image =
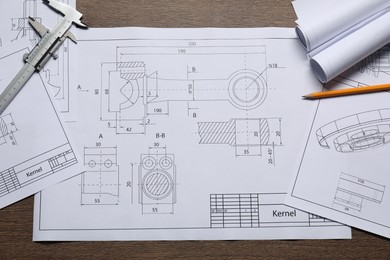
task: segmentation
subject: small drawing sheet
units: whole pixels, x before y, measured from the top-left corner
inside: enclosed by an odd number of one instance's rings
[[[40,37],[30,25],[28,21],[29,16],[33,18],[44,26],[50,30],[56,26],[61,20],[63,16],[48,6],[41,0],[2,0],[0,3],[0,48],[6,46],[19,46],[23,43],[24,47],[32,49],[40,41]],[[46,87],[55,99],[64,120],[70,121],[74,120],[74,115],[71,110],[72,103],[77,101],[69,99],[74,88],[70,88],[69,75],[71,69],[69,65],[71,59],[76,59],[75,55],[71,55],[75,44],[67,39],[59,48],[56,52],[58,59],[53,59],[47,63],[41,72],[41,77]],[[74,7],[76,6],[76,0],[60,0],[58,1]],[[70,31],[75,32],[74,27]]]
[[[390,205],[390,178],[389,174],[390,164],[388,157],[390,150],[390,92],[368,94],[322,100],[317,102],[317,108],[311,119],[312,125],[306,137],[305,145],[300,153],[300,157],[286,202],[289,205],[321,215],[351,226],[369,231],[383,236],[390,237],[390,221],[389,217]],[[328,88],[345,88],[379,84],[390,81],[389,59],[390,55],[390,47],[386,46],[328,84]]]
[[[71,142],[52,101],[44,85],[41,74],[35,73],[7,108],[0,116],[0,208],[4,207],[82,172],[82,167],[73,148],[74,146]],[[31,50],[26,48],[24,44],[15,44],[11,49],[9,45],[0,49],[0,93],[4,90],[24,64],[22,60],[23,55]]]
[[[78,121],[69,125],[83,155],[85,173],[44,191],[36,196],[34,214],[34,240],[144,240],[283,239],[350,238],[350,228],[337,223],[284,205],[284,198],[298,149],[303,139],[308,117],[312,108],[311,103],[302,102],[301,95],[320,87],[307,64],[305,54],[292,29],[171,29],[112,28],[81,31],[78,35],[78,74],[72,78],[79,95]]]

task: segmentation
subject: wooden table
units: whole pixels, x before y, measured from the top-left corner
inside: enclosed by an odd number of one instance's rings
[[[200,258],[233,259],[242,258],[246,259],[271,258],[311,258],[315,257],[324,258],[390,258],[390,247],[389,240],[361,231],[353,229],[353,240],[281,241],[183,241],[137,242],[76,242],[32,243],[32,230],[33,198],[31,197],[4,209],[0,210],[0,259],[29,258],[76,258],[80,259],[101,258],[107,259],[128,258]],[[84,14],[84,21],[91,27],[108,27],[131,26],[156,27],[261,27],[270,26],[293,27],[296,18],[290,0],[163,0],[156,1],[138,0],[127,1],[123,0],[78,0],[78,10]]]

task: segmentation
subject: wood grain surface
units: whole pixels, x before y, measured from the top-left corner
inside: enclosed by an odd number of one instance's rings
[[[159,259],[192,259],[196,258],[219,259],[252,259],[297,258],[301,259],[324,258],[354,258],[390,259],[390,247],[389,240],[378,236],[354,229],[352,240],[320,240],[298,241],[166,241],[144,242],[74,242],[36,243],[32,242],[32,230],[33,198],[31,197],[0,210],[0,259],[38,259],[57,258],[98,259],[140,259],[144,258]],[[268,26],[277,27],[293,27],[296,18],[290,0],[162,0],[155,1],[140,0],[77,0],[78,10],[84,14],[84,21],[91,27],[120,27],[127,26],[160,27],[262,27]]]

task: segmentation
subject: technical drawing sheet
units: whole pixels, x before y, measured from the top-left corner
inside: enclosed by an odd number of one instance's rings
[[[14,46],[18,43],[23,42],[26,48],[33,48],[39,42],[40,37],[30,25],[28,21],[28,17],[32,17],[50,30],[62,19],[62,15],[58,14],[40,0],[0,0],[0,47],[9,45]],[[58,58],[50,60],[45,66],[41,73],[42,78],[45,85],[57,102],[63,118],[68,121],[74,120],[74,115],[72,109],[75,100],[70,100],[70,95],[73,90],[70,86],[69,75],[71,69],[69,66],[70,60],[76,58],[72,53],[74,44],[67,39],[57,52]],[[73,7],[77,6],[75,0],[59,0],[62,2]]]
[[[74,146],[71,142],[52,101],[44,85],[41,75],[36,72],[7,108],[0,116],[0,208],[36,193],[43,189],[83,172],[83,167],[74,150]],[[3,91],[23,66],[23,54],[31,51],[22,44],[16,44],[9,50],[8,46],[0,49],[0,91]]]
[[[207,239],[287,239],[310,238],[350,238],[350,228],[322,218],[284,205],[284,198],[298,149],[303,139],[308,117],[313,106],[302,101],[301,95],[319,86],[306,63],[306,57],[292,29],[173,29],[112,28],[108,29],[91,29],[78,35],[78,73],[74,78],[79,97],[78,122],[71,124],[71,130],[78,142],[86,172],[37,195],[35,203],[34,240],[152,240]]]
[[[377,93],[322,100],[318,102],[316,112],[311,118],[312,124],[300,156],[299,165],[295,173],[287,201],[289,205],[313,212],[352,226],[366,230],[383,236],[390,237],[390,196],[389,192],[390,182],[389,170],[390,164],[388,157],[390,150],[390,92]],[[332,84],[331,88],[341,88],[380,84],[390,81],[390,47],[388,45],[353,67],[350,71],[337,78]]]

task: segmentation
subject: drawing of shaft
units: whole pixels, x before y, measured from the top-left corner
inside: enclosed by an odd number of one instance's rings
[[[257,107],[263,103],[267,95],[267,86],[264,79],[262,77],[258,72],[249,70],[239,70],[230,75],[228,78],[222,79],[195,79],[191,80],[169,79],[158,78],[157,73],[155,82],[157,82],[156,91],[157,95],[153,100],[153,102],[173,100],[180,101],[229,101],[231,104],[240,109],[252,109]]]
[[[232,119],[227,122],[198,122],[198,131],[201,138],[199,144],[228,144],[231,146],[246,146],[251,145],[255,146],[268,145],[270,140],[270,128],[267,119]]]
[[[120,108],[126,108],[135,104],[140,96],[145,96],[147,103],[171,101],[229,101],[231,104],[240,109],[252,109],[257,107],[263,103],[267,95],[267,85],[261,74],[255,71],[249,70],[240,70],[233,73],[226,78],[218,79],[203,78],[191,79],[182,79],[166,78],[160,77],[158,70],[150,75],[146,74],[145,64],[142,62],[133,61],[131,62],[121,62],[117,64],[117,68],[120,72],[120,78],[126,80],[128,83],[124,85],[116,95],[120,95],[116,99],[124,101]]]

